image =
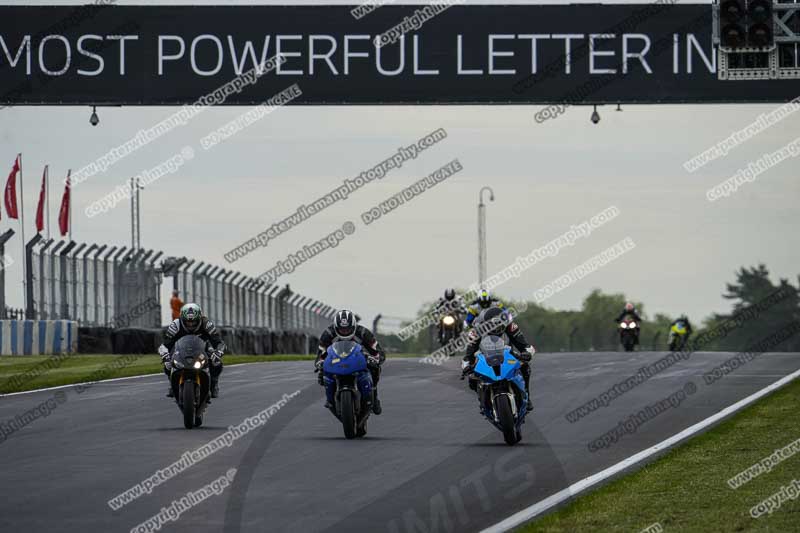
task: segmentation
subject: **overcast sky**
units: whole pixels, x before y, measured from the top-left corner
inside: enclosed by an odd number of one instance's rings
[[[775,277],[789,277],[796,285],[799,272],[800,163],[796,157],[773,168],[729,197],[710,203],[704,193],[765,153],[775,151],[800,135],[799,112],[690,175],[682,163],[773,109],[776,105],[624,106],[622,112],[601,106],[599,125],[589,123],[590,107],[573,107],[557,119],[535,124],[535,106],[293,107],[280,109],[207,153],[199,148],[199,138],[247,110],[242,107],[213,108],[73,189],[74,240],[129,245],[129,202],[89,219],[83,209],[131,176],[160,163],[188,145],[196,148],[196,157],[174,173],[160,179],[143,191],[142,245],[226,266],[222,254],[340,184],[438,127],[446,129],[448,137],[381,181],[372,183],[235,263],[242,272],[256,277],[295,250],[321,238],[351,219],[357,230],[335,249],[327,250],[278,282],[335,306],[352,308],[369,320],[376,313],[411,318],[423,301],[438,297],[447,286],[468,287],[477,278],[476,209],[479,188],[490,184],[497,198],[487,206],[489,275],[611,205],[619,207],[620,216],[556,257],[548,259],[496,290],[500,297],[522,299],[603,249],[630,235],[637,248],[553,297],[546,305],[563,309],[577,308],[592,289],[623,293],[646,304],[647,312],[686,313],[696,320],[731,307],[720,295],[739,267],[765,263]],[[0,169],[4,180],[17,152],[24,152],[26,235],[31,236],[42,167],[50,164],[52,224],[62,192],[58,180],[175,111],[165,107],[100,108],[100,126],[89,126],[90,107],[20,107],[0,110]],[[465,169],[367,227],[358,215],[456,157]],[[20,240],[14,237],[6,251],[16,262],[7,272],[7,299],[12,306],[22,306]],[[18,225],[3,215],[0,231]],[[45,4],[41,2],[3,2],[7,4]]]

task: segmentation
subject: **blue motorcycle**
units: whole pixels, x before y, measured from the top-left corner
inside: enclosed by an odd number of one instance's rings
[[[521,428],[527,413],[526,405],[528,400],[523,377],[520,371],[521,363],[506,344],[501,337],[490,335],[482,339],[476,357],[476,363],[470,375],[470,387],[477,392],[481,413],[496,427],[503,432],[505,442],[509,445],[514,445],[522,439]]]
[[[361,346],[356,342],[348,340],[335,342],[327,349],[327,355],[323,364],[323,378],[328,404],[333,415],[340,420],[343,426],[345,437],[349,439],[366,436],[367,428],[367,423],[372,407],[373,385],[366,357]]]

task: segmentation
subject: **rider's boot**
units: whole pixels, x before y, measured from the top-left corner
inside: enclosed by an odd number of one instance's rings
[[[530,373],[524,375],[525,387],[527,395],[527,403],[526,407],[528,412],[531,412],[533,409],[532,397],[530,391]]]
[[[378,391],[375,386],[373,389],[373,397],[372,410],[374,414],[379,415],[382,413],[382,409],[380,401],[378,397]]]

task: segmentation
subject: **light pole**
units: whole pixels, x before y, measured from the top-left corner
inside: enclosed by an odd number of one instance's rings
[[[487,259],[486,248],[486,229],[485,206],[483,199],[483,195],[484,191],[489,191],[489,200],[494,202],[494,196],[493,191],[489,186],[484,186],[479,193],[478,216],[478,283],[481,289],[486,278]]]
[[[131,247],[133,250],[137,250],[141,248],[140,220],[140,192],[141,188],[139,178],[139,177],[130,178],[131,190]]]

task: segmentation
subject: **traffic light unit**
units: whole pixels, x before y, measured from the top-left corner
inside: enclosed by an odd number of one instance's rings
[[[784,2],[769,0],[713,0],[713,42],[718,48],[718,78],[725,80],[783,79],[800,79],[800,1]]]

